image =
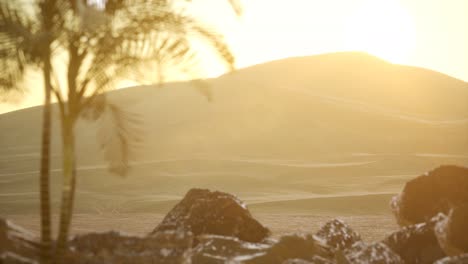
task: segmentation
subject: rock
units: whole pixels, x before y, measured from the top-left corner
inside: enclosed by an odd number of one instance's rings
[[[468,254],[462,254],[462,255],[447,257],[446,257],[435,262],[433,263],[436,264],[468,264]]]
[[[2,252],[4,253],[0,254],[0,264],[38,264],[38,262],[34,260],[24,257],[18,255],[10,252]]]
[[[7,220],[0,218],[0,254],[2,255],[2,259],[9,259],[9,262],[4,261],[4,263],[20,263],[22,262],[15,262],[11,259],[18,257],[17,259],[37,259],[39,255],[39,246],[38,239],[31,233]]]
[[[429,220],[441,212],[447,214],[452,206],[459,206],[468,203],[468,168],[450,165],[446,165],[437,168],[430,172],[411,180],[405,184],[403,191],[397,196],[393,197],[391,204],[392,210],[396,217],[398,223],[402,226],[424,222]]]
[[[126,235],[114,231],[102,233],[92,233],[75,236],[69,243],[70,250],[65,257],[65,263],[107,264],[116,263],[122,264],[139,263],[190,263],[191,250],[193,237],[192,234],[179,231],[164,231],[150,237],[143,237]]]
[[[459,255],[464,253],[468,253],[468,204],[453,208],[447,216],[443,216],[436,225],[435,229],[435,233],[439,243],[441,247],[445,252],[449,256]]]
[[[402,258],[406,263],[423,264],[428,264],[432,263],[438,259],[445,257],[445,253],[440,247],[434,232],[435,225],[436,225],[442,215],[440,215],[435,217],[428,222],[404,227],[400,230],[393,233],[382,241],[385,244]]]
[[[192,262],[194,264],[200,263],[201,264],[219,264],[240,262],[242,259],[254,257],[260,254],[264,254],[265,252],[271,245],[259,243],[246,242],[234,237],[229,237],[214,235],[204,235],[199,237],[199,244],[193,249]]]
[[[350,248],[355,243],[362,240],[359,234],[351,229],[349,226],[342,221],[337,219],[335,219],[328,222],[320,228],[320,230],[315,234],[315,238],[319,239],[323,243],[327,245],[331,248],[335,250],[342,250]]]
[[[312,262],[316,256],[326,259],[333,259],[333,252],[328,247],[317,240],[311,235],[301,236],[303,235],[288,235],[280,238],[280,240],[271,246],[264,254],[247,259],[242,263],[255,264],[260,264],[281,263],[290,259],[299,259]]]
[[[159,225],[153,230],[152,234],[168,230],[173,230],[181,228],[187,232],[192,232],[195,237],[202,234],[210,234],[235,237],[248,242],[260,242],[270,234],[269,230],[252,217],[245,204],[230,194],[216,191],[212,192],[208,190],[200,189],[191,189],[181,201],[170,211]]]
[[[380,242],[370,244],[366,244],[362,242],[358,242],[353,245],[352,248],[342,251],[338,251],[336,255],[336,263],[339,264],[400,264],[404,263],[402,259],[386,245]]]
[[[332,260],[326,259],[322,257],[318,256],[314,256],[310,261],[308,261],[300,259],[290,259],[283,262],[282,264],[332,264],[334,263]]]
[[[289,259],[287,260],[282,262],[281,264],[315,264],[315,262],[312,262],[300,259]]]

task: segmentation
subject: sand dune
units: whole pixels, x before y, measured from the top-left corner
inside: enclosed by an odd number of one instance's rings
[[[108,94],[110,100],[141,118],[141,134],[145,143],[137,148],[130,173],[127,178],[117,178],[109,174],[96,141],[96,129],[100,124],[81,122],[77,125],[78,188],[76,209],[77,213],[91,213],[117,210],[132,213],[150,212],[164,213],[192,187],[218,189],[236,194],[251,205],[253,212],[299,214],[341,214],[345,215],[386,214],[389,196],[399,191],[407,180],[441,164],[468,165],[468,83],[426,69],[390,64],[371,56],[358,53],[337,53],[308,57],[285,59],[243,69],[208,81],[213,101],[208,101],[191,83],[169,83],[163,89],[147,86],[117,90]],[[38,211],[37,186],[38,177],[41,106],[0,115],[0,215],[29,214]],[[56,206],[60,187],[61,160],[59,125],[54,122],[52,145],[52,190]],[[57,122],[57,108],[53,114]]]

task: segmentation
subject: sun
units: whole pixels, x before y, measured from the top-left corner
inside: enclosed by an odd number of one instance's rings
[[[348,49],[362,51],[372,54],[394,63],[403,64],[408,62],[416,43],[416,35],[415,26],[412,18],[408,12],[403,8],[397,0],[368,0],[350,16],[346,24],[345,37],[345,44]]]

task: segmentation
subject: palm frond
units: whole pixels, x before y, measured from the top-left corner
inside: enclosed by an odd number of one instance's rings
[[[213,95],[212,88],[211,84],[206,81],[206,80],[201,79],[197,79],[192,81],[191,82],[194,87],[195,87],[198,92],[206,98],[208,102],[212,102],[213,100]]]
[[[99,119],[103,114],[105,110],[107,101],[105,95],[101,94],[90,99],[90,102],[87,107],[82,110],[80,114],[82,114],[80,116],[84,119],[90,121],[95,121]]]
[[[194,71],[198,69],[196,51],[192,48],[191,44],[184,36],[180,35],[172,36],[168,34],[158,33],[148,34],[147,36],[130,33],[119,37],[114,37],[110,34],[103,35],[95,41],[97,43],[91,48],[93,56],[92,61],[83,78],[83,82],[84,86],[95,86],[92,93],[106,91],[113,84],[126,77],[137,76],[141,77],[141,73],[148,70],[148,66],[152,66],[152,63],[156,63],[159,72],[163,72],[160,68],[166,66],[174,68],[178,68],[183,72]],[[157,81],[161,81],[159,76]]]
[[[169,34],[160,33],[149,39],[146,44],[147,48],[143,50],[138,55],[138,51],[134,52],[140,59],[140,61],[135,67],[135,77],[141,82],[147,81],[149,83],[162,83],[165,81],[166,75],[169,71],[178,73],[180,75],[185,75],[191,79],[200,77],[202,69],[197,50],[193,46],[189,39],[184,36],[178,35],[172,36]]]
[[[199,25],[195,25],[192,30],[203,39],[207,41],[215,50],[222,60],[226,63],[230,70],[235,70],[235,58],[226,42],[223,37],[219,34],[204,27]]]
[[[229,2],[231,6],[235,13],[239,16],[241,16],[243,12],[242,4],[240,0],[229,0]]]
[[[6,3],[0,3],[0,45],[2,49],[10,52],[15,49],[23,53],[24,57],[33,61],[41,57],[41,49],[44,44],[44,39],[47,37],[45,33],[40,32],[39,28],[28,15],[14,8],[10,5]]]
[[[91,66],[86,71],[84,79],[81,83],[82,87],[79,95],[96,96],[105,91],[113,89],[116,83],[132,73],[136,71],[136,66],[141,62],[138,57],[128,56],[121,57],[111,56],[111,54],[108,58],[100,56],[95,56],[92,61]],[[83,101],[83,107],[86,107],[86,103]],[[85,102],[90,99],[83,98]]]
[[[37,47],[38,43],[37,34],[34,34],[32,23],[27,17],[11,5],[5,2],[1,2],[0,5],[0,90],[6,91],[9,90],[19,90],[20,86],[19,85],[23,79],[26,67],[36,63],[37,61]]]
[[[88,95],[101,92],[117,82],[124,72],[125,78],[131,75],[139,77],[143,76],[143,69],[147,70],[148,66],[152,66],[159,82],[163,80],[164,68],[178,69],[182,73],[192,78],[199,78],[201,66],[198,57],[198,52],[194,46],[191,37],[197,37],[206,41],[229,67],[230,70],[234,69],[234,58],[228,46],[221,35],[201,24],[196,20],[186,15],[181,11],[173,11],[168,1],[156,0],[151,1],[143,0],[130,0],[126,1],[106,2],[106,4],[114,4],[120,7],[113,11],[114,20],[120,22],[96,31],[85,31],[78,33],[86,36],[79,45],[87,50],[93,58],[89,68],[81,75],[82,80],[77,82],[84,84],[80,95]],[[93,85],[94,91],[90,92],[88,87]]]
[[[233,70],[235,65],[235,59],[230,49],[222,35],[218,33],[215,29],[208,27],[196,19],[189,16],[181,12],[176,12],[172,10],[160,9],[162,10],[147,10],[145,15],[131,13],[127,15],[127,19],[131,20],[130,27],[136,29],[133,34],[137,34],[141,36],[147,36],[155,32],[163,32],[171,35],[172,36],[182,36],[186,39],[190,39],[192,37],[200,39],[207,42],[219,56],[228,66],[230,70]],[[132,32],[126,29],[125,29],[125,32]]]
[[[126,111],[115,104],[108,102],[104,99],[99,99],[101,102],[97,102],[99,110],[97,111],[102,111],[98,120],[99,124],[98,136],[98,140],[105,159],[109,165],[109,171],[120,176],[125,176],[129,170],[130,162],[134,153],[134,150],[140,141],[140,137],[139,129],[141,122],[139,118],[136,114]]]

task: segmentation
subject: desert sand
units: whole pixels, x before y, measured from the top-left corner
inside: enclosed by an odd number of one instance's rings
[[[142,120],[135,130],[143,140],[140,145],[135,146],[129,174],[122,178],[108,172],[96,135],[103,124],[102,120],[93,123],[81,121],[76,128],[78,182],[73,229],[75,233],[115,229],[136,234],[145,234],[154,228],[161,219],[190,188],[205,188],[232,193],[248,204],[254,216],[271,229],[275,236],[292,232],[315,232],[321,224],[335,217],[342,218],[369,240],[381,239],[396,226],[388,205],[391,196],[399,192],[407,181],[442,164],[468,165],[468,84],[440,73],[420,68],[391,64],[371,56],[359,53],[338,53],[308,57],[287,59],[250,67],[207,81],[205,88],[184,82],[166,84],[161,90],[152,85],[114,91],[108,94],[108,99]],[[41,106],[0,115],[0,216],[8,218],[33,231],[38,232],[38,172],[40,145]],[[61,181],[61,142],[57,112],[55,108],[52,144],[52,183],[53,207],[58,209]]]

